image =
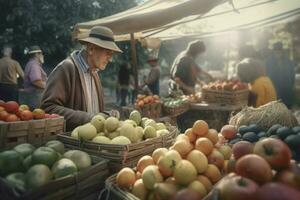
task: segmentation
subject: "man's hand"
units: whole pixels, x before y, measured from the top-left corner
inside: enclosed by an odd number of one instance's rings
[[[118,110],[111,110],[110,112],[109,110],[109,115],[112,117],[117,117],[115,118],[120,119],[120,114]]]

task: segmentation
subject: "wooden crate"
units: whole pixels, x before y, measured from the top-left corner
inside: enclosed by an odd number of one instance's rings
[[[101,144],[88,141],[81,141],[71,137],[70,134],[72,133],[58,134],[58,139],[64,143],[67,148],[76,149],[82,150],[91,154],[92,155],[99,156],[103,158],[108,159],[110,162],[109,166],[111,171],[115,172],[119,170],[124,167],[135,167],[138,161],[142,156],[152,154],[153,151],[158,148],[171,146],[174,140],[178,133],[177,127],[169,126],[170,133],[163,136],[150,139],[146,141],[141,142],[128,145],[105,144]]]
[[[235,91],[215,90],[207,89],[203,88],[202,91],[202,96],[204,101],[208,103],[212,103],[224,105],[244,105],[244,106],[248,105],[248,101],[249,91],[248,89]]]
[[[11,200],[78,200],[92,200],[97,199],[101,191],[104,187],[105,180],[109,175],[108,165],[108,161],[106,160],[95,157],[91,157],[93,158],[93,165],[90,167],[73,175],[54,180],[43,186],[35,190],[29,191],[22,193],[8,185],[4,178],[0,178],[0,199]]]
[[[133,110],[138,110],[141,114],[142,117],[146,117],[150,118],[155,119],[159,118],[161,115],[161,107],[162,107],[161,103],[150,103],[152,104],[147,104],[141,108],[139,109],[138,109],[131,107],[127,107],[129,106],[122,107],[122,117],[124,118],[128,118],[130,114]]]
[[[6,149],[11,148],[19,144],[26,143],[30,143],[38,146],[50,140],[56,139],[56,135],[64,132],[65,123],[63,117],[58,117],[60,118],[55,118],[38,120],[24,121],[12,122],[6,123],[8,122],[0,122],[0,149]]]
[[[172,107],[163,106],[163,111],[164,115],[173,116],[177,116],[182,114],[189,110],[190,106],[190,103],[187,103],[183,104],[177,107],[171,108]]]

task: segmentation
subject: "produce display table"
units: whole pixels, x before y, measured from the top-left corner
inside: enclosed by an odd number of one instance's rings
[[[177,124],[180,131],[183,132],[188,128],[192,126],[195,121],[199,119],[205,120],[210,126],[210,127],[214,127],[215,129],[220,130],[223,126],[227,124],[229,120],[232,113],[236,112],[241,110],[243,106],[239,105],[240,106],[228,105],[213,104],[199,103],[192,103],[189,110],[181,115],[177,117]]]

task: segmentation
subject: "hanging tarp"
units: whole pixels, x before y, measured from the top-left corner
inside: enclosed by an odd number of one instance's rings
[[[152,31],[147,31],[143,33],[143,37],[148,37],[146,36],[161,38],[162,40],[169,39],[175,39],[185,37],[205,37],[212,36],[232,31],[272,25],[279,23],[287,22],[298,19],[300,15],[300,0],[238,0],[233,1],[237,11],[234,11],[229,5],[225,4],[217,7],[202,17],[195,20],[186,21],[184,20],[177,22],[172,26],[168,25]]]
[[[120,13],[114,15],[99,19],[87,22],[76,24],[73,37],[78,38],[85,37],[87,33],[93,26],[100,25],[108,27],[112,29],[115,34],[120,36],[124,38],[123,34],[138,33],[160,27],[173,22],[184,18],[188,16],[197,16],[202,15],[208,12],[215,7],[229,0],[149,0],[143,4]]]

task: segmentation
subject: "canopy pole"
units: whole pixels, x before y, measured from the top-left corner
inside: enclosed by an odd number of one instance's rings
[[[137,67],[138,69],[137,63],[137,59],[136,42],[134,37],[134,33],[130,33],[131,42],[130,40],[131,46],[131,53],[132,61],[131,59],[133,70],[134,80],[135,84],[134,85],[135,91],[135,95],[137,95],[138,89],[138,72]]]

